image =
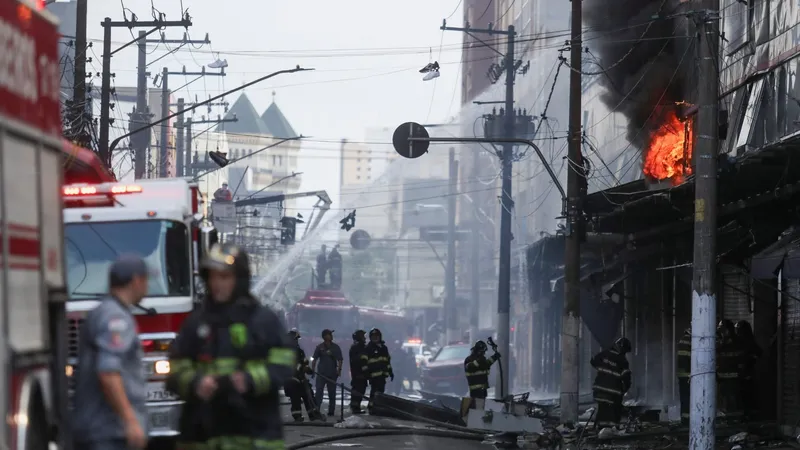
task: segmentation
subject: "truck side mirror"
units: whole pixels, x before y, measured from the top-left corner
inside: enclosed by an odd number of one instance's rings
[[[202,261],[205,256],[211,248],[211,247],[219,242],[219,234],[217,229],[209,226],[205,226],[200,228],[200,239],[198,251],[198,261]]]

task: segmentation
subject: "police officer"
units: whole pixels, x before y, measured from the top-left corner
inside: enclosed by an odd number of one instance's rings
[[[368,405],[369,412],[372,412],[376,393],[385,393],[386,379],[388,376],[392,382],[394,379],[394,375],[391,363],[391,357],[383,339],[381,331],[376,328],[372,328],[369,333],[370,342],[367,344],[366,351],[368,358],[368,375],[370,387],[370,395]]]
[[[719,322],[717,330],[717,364],[718,394],[719,404],[726,417],[729,421],[735,421],[741,419],[744,412],[742,408],[740,378],[743,367],[743,352],[735,337],[735,326],[731,320],[725,319]]]
[[[619,426],[621,420],[623,396],[631,386],[631,372],[625,355],[631,351],[631,344],[629,340],[623,337],[616,340],[610,349],[601,351],[591,359],[590,363],[597,371],[593,386],[594,399],[598,403],[596,423],[599,428]]]
[[[752,419],[757,413],[758,408],[757,391],[754,377],[757,360],[761,357],[762,352],[756,341],[750,323],[744,320],[735,323],[735,331],[737,340],[743,350],[743,357],[740,386],[741,395],[745,419]]]
[[[112,264],[109,275],[110,296],[87,314],[79,334],[78,367],[74,397],[73,426],[72,431],[76,439],[75,449],[98,450],[112,450],[143,449],[147,446],[146,423],[146,394],[147,388],[142,369],[143,353],[130,307],[139,304],[148,291],[148,270],[143,260],[136,256],[124,255]]]
[[[305,375],[314,373],[309,366],[308,360],[303,349],[299,346],[299,340],[301,336],[298,330],[294,328],[288,332],[288,336],[291,341],[296,343],[296,362],[295,371],[293,377],[287,380],[284,386],[284,392],[291,402],[291,413],[295,422],[303,422],[302,410],[304,403],[310,421],[319,418],[319,413],[308,388],[308,382]]]
[[[367,385],[368,357],[366,351],[366,332],[363,330],[357,330],[352,334],[353,343],[349,350],[349,362],[351,377],[351,398],[350,409],[353,414],[362,414],[361,405]]]
[[[692,346],[691,337],[691,329],[686,329],[682,337],[677,346],[676,369],[678,381],[681,418],[681,422],[685,425],[689,423],[690,413],[690,392],[691,370],[691,350]]]
[[[477,399],[486,399],[488,394],[489,382],[489,376],[492,365],[500,359],[500,355],[497,351],[488,360],[485,355],[488,349],[485,342],[478,340],[471,349],[471,353],[464,361],[464,366],[469,392],[470,398]]]
[[[185,320],[170,352],[171,371],[166,386],[186,401],[180,421],[181,439],[188,445],[206,444],[209,448],[240,449],[283,447],[283,434],[278,392],[295,371],[295,343],[290,341],[279,319],[273,311],[261,305],[250,293],[251,277],[247,253],[235,246],[217,244],[212,247],[202,262],[200,276],[205,283],[207,294],[203,304]]]
[[[325,329],[321,334],[323,342],[316,347],[313,355],[312,372],[319,375],[316,379],[316,389],[315,396],[316,404],[321,406],[325,389],[327,389],[329,402],[328,409],[328,416],[331,417],[335,415],[336,399],[336,381],[341,374],[343,359],[341,348],[333,342],[333,330]]]

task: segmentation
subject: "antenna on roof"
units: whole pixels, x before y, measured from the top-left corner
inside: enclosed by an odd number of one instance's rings
[[[276,91],[273,90],[272,93],[272,102],[275,103]]]

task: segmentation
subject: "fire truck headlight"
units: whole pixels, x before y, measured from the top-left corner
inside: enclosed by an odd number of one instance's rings
[[[169,361],[163,360],[159,361],[156,361],[154,365],[154,372],[159,375],[165,375],[170,373],[170,365]]]

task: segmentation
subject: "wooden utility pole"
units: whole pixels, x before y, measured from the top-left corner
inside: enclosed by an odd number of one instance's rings
[[[566,214],[567,218],[565,245],[564,300],[561,334],[561,355],[562,359],[560,391],[561,421],[577,423],[578,417],[579,367],[580,301],[580,249],[582,213],[583,178],[582,133],[581,127],[582,113],[582,75],[580,71],[582,66],[582,0],[572,0],[572,14],[570,47],[571,53],[570,63],[571,67],[569,89],[569,126],[567,196]]]
[[[690,450],[713,450],[715,445],[716,391],[716,262],[717,202],[717,159],[719,147],[718,121],[719,111],[719,76],[717,68],[719,63],[719,0],[704,0],[695,2],[702,7],[693,14],[697,26],[695,43],[699,58],[698,83],[699,88],[697,122],[695,137],[695,210],[692,303],[691,407],[690,426]]]

